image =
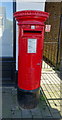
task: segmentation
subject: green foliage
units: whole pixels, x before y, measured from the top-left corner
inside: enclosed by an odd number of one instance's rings
[[[41,95],[40,98],[40,100],[45,101],[46,99],[47,98],[43,95]]]

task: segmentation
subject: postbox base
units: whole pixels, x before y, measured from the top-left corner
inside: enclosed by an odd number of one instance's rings
[[[29,91],[24,91],[20,89],[17,89],[17,94],[18,102],[20,106],[21,107],[25,109],[32,109],[36,107],[37,107],[38,103],[39,103],[40,89]]]

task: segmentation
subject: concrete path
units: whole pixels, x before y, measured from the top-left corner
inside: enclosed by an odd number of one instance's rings
[[[51,109],[52,116],[54,116],[58,118],[60,116],[62,116],[62,80],[60,78],[60,72],[56,71],[56,73],[53,69],[52,71],[48,71],[47,73],[47,71],[43,71],[41,79],[41,84],[43,92],[45,96],[45,97],[50,105],[51,108],[56,109],[56,111],[55,113],[53,109],[53,112]]]

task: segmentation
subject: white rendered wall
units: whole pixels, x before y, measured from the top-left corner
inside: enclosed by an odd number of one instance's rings
[[[25,2],[27,0],[23,0],[25,1],[23,3],[22,0],[20,1],[21,0],[17,0],[16,9],[16,11],[29,10],[37,10],[44,11],[45,5],[45,0],[36,0],[38,1],[34,0],[30,0],[30,2]],[[16,24],[16,70],[18,70],[18,28]]]

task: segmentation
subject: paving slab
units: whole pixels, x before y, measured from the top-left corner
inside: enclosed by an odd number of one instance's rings
[[[25,109],[23,110],[22,111],[22,115],[21,113],[22,117],[23,118],[32,118],[32,114],[31,114],[30,110]]]
[[[14,110],[13,112],[12,110],[11,118],[22,118],[22,114],[21,110]]]

